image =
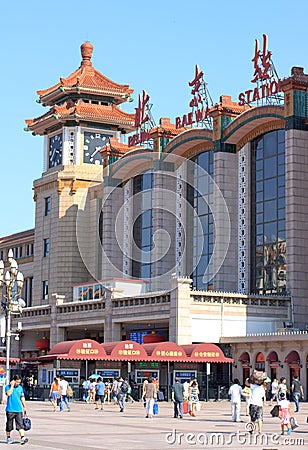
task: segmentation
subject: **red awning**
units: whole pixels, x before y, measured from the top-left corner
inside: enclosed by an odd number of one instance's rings
[[[148,360],[148,356],[143,346],[136,342],[129,340],[125,340],[127,341],[112,342],[100,344],[106,353],[106,358],[104,359],[119,361],[137,361]]]
[[[188,362],[185,350],[184,351],[183,346],[179,346],[178,344],[168,341],[156,343],[146,344],[142,344],[148,356],[147,360],[148,359],[154,361],[167,361]]]
[[[10,364],[16,363],[20,362],[20,359],[18,358],[9,358]],[[6,357],[0,357],[0,364],[6,364]]]
[[[182,345],[182,347],[185,351],[187,355],[187,360],[190,360],[192,362],[198,362],[221,363],[232,363],[234,359],[225,357],[223,351],[216,345],[212,343],[200,343],[198,344],[186,345]]]
[[[38,360],[41,361],[53,359],[78,360],[106,360],[106,353],[102,346],[97,342],[93,340],[89,339],[84,339],[82,340],[68,341],[64,341],[54,345],[46,356],[39,357]]]
[[[290,364],[297,365],[300,363],[300,359],[299,355],[296,351],[292,351],[286,356],[285,361],[285,362]]]

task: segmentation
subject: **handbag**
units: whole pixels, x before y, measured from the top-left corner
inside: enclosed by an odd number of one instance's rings
[[[31,419],[27,417],[27,416],[26,414],[23,418],[23,427],[24,431],[28,431],[30,430],[32,426],[31,421]]]
[[[273,417],[279,417],[279,412],[280,408],[279,405],[275,405],[270,412],[270,413],[272,416]]]
[[[153,414],[156,415],[158,414],[158,404],[156,401],[153,406]]]
[[[188,401],[184,401],[183,404],[183,414],[188,414],[189,410],[189,408]]]
[[[290,419],[290,423],[292,430],[293,430],[298,427],[299,427],[299,426],[295,417],[293,416],[291,416]]]

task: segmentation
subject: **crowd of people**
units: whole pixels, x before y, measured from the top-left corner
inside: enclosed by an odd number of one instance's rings
[[[280,417],[281,434],[290,434],[292,430],[297,424],[294,416],[300,409],[300,401],[304,396],[303,387],[297,376],[294,376],[290,388],[287,387],[287,379],[283,377],[279,380],[259,379],[252,377],[245,379],[245,384],[242,388],[239,380],[235,378],[229,389],[232,422],[243,422],[241,415],[242,400],[245,400],[245,412],[248,417],[246,428],[251,433],[255,430],[260,434],[262,433],[263,409],[265,402],[274,407],[270,414]],[[95,409],[104,410],[105,403],[117,405],[120,412],[124,412],[126,401],[143,401],[146,418],[152,418],[158,411],[157,399],[162,400],[163,395],[159,388],[158,380],[150,376],[142,383],[141,398],[138,398],[138,390],[133,380],[129,381],[127,377],[120,377],[105,381],[98,375],[93,375],[82,382],[83,395],[82,400],[89,404],[93,404]],[[7,396],[6,415],[6,431],[8,444],[13,442],[10,435],[15,423],[15,428],[19,433],[22,445],[28,441],[24,434],[23,418],[26,413],[26,406],[25,395],[20,376],[14,375],[13,380],[4,388]],[[193,378],[182,383],[180,379],[175,378],[171,393],[171,397],[173,404],[173,417],[183,419],[184,414],[188,414],[195,418],[200,408],[198,380]],[[54,378],[50,388],[49,399],[53,407],[53,412],[63,411],[65,405],[68,413],[71,409],[69,399],[72,394],[71,388],[62,374]],[[291,411],[290,400],[294,400],[295,410]]]
[[[292,423],[296,425],[296,420],[293,413],[299,412],[300,406],[300,399],[304,398],[304,393],[302,385],[297,376],[294,376],[290,388],[288,388],[286,378],[282,377],[279,382],[276,378],[272,381],[266,376],[264,380],[260,379],[260,382],[252,377],[246,379],[244,388],[241,386],[239,380],[236,378],[230,388],[229,393],[231,404],[232,421],[237,422],[243,422],[241,419],[241,402],[243,397],[246,401],[246,416],[249,416],[249,422],[247,422],[247,430],[252,433],[255,429],[260,434],[262,433],[263,413],[263,406],[268,399],[270,407],[275,403],[276,407],[272,414],[280,418],[281,430],[282,436],[286,430],[287,434],[291,434],[292,428]],[[296,407],[292,413],[290,402],[292,399]],[[269,399],[266,392],[270,392]]]

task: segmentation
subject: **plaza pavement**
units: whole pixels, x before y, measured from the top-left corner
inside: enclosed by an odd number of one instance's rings
[[[245,431],[245,423],[235,423],[231,422],[230,405],[229,401],[202,403],[202,408],[195,419],[186,414],[182,420],[173,418],[173,404],[165,402],[159,402],[159,415],[151,419],[145,419],[145,411],[142,403],[127,404],[124,413],[120,413],[117,406],[105,405],[105,411],[94,410],[94,405],[77,402],[71,402],[71,412],[66,411],[53,413],[51,404],[47,402],[33,402],[27,401],[27,408],[28,415],[32,421],[32,430],[26,433],[30,441],[22,448],[29,449],[51,450],[56,449],[71,450],[94,450],[98,449],[113,450],[156,450],[173,449],[182,450],[199,448],[210,449],[244,449],[269,450],[308,449],[308,425],[305,420],[308,413],[308,403],[301,403],[301,412],[296,414],[300,427],[289,436],[280,436],[280,420],[269,415],[270,407],[266,405],[264,416],[264,436],[256,438]],[[0,448],[15,448],[19,443],[19,436],[15,430],[11,435],[16,444],[8,446],[6,442],[5,431],[5,406],[0,404],[0,418],[2,425],[2,430],[0,434]],[[244,413],[245,402],[242,402],[242,412]],[[246,422],[246,417],[243,413],[242,419]]]

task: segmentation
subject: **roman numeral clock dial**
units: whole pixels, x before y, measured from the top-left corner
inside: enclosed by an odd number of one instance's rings
[[[101,133],[89,132],[85,131],[84,133],[83,162],[86,163],[100,165],[102,164],[102,158],[99,150],[108,143],[109,139],[112,136],[105,134]]]
[[[51,137],[50,136],[49,143],[49,168],[55,167],[56,166],[62,164],[62,133],[59,134]]]

